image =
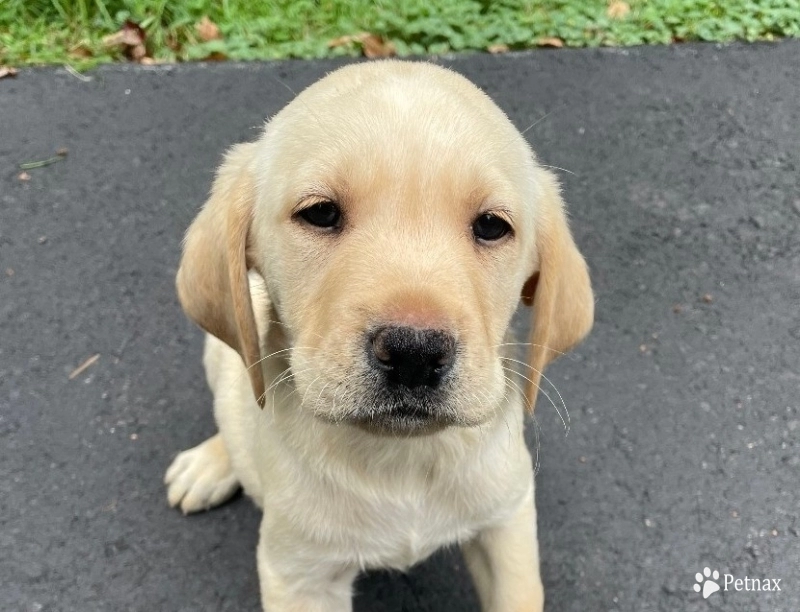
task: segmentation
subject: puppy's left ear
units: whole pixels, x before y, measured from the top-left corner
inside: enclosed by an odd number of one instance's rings
[[[248,280],[248,270],[251,266],[247,251],[254,249],[251,228],[255,195],[254,182],[247,165],[253,156],[254,144],[240,144],[230,149],[216,176],[210,197],[188,230],[184,241],[182,257],[176,280],[177,289],[180,301],[186,314],[204,330],[220,339],[239,353],[247,369],[255,397],[263,408],[265,388],[260,359],[259,343]]]
[[[557,180],[550,172],[539,168],[537,180],[542,190],[539,219],[536,229],[536,247],[539,265],[537,270],[526,282],[522,291],[522,302],[533,309],[530,334],[529,363],[531,367],[530,381],[526,391],[526,398],[531,412],[534,408],[544,369],[547,364],[579,343],[588,333],[592,327],[594,314],[594,300],[587,266],[573,239],[568,226],[564,205]]]

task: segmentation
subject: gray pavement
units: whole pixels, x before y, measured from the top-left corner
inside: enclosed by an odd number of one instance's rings
[[[775,44],[538,52],[500,56],[462,56],[436,60],[473,78],[524,129],[544,162],[560,168],[577,238],[591,265],[597,297],[597,322],[589,341],[549,371],[569,406],[572,428],[567,438],[552,406],[539,402],[540,466],[537,482],[543,574],[550,612],[672,611],[797,612],[800,608],[800,237],[800,41]],[[259,513],[242,497],[212,512],[186,519],[167,507],[161,478],[173,454],[212,434],[213,423],[200,363],[201,333],[183,318],[172,288],[182,234],[205,195],[223,150],[233,143],[254,137],[261,122],[338,62],[103,67],[86,83],[60,69],[26,70],[0,88],[0,610],[257,611],[258,591],[254,554]],[[464,611],[478,608],[459,553],[447,550],[406,574],[374,573],[359,580],[355,611]],[[691,588],[704,565],[739,578],[781,578],[781,592],[722,592],[705,601]],[[59,147],[69,148],[68,158],[18,179],[17,163],[50,156]],[[74,368],[97,353],[98,361],[70,381]]]

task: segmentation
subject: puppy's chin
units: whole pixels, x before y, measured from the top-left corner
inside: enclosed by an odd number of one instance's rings
[[[389,410],[363,411],[367,413],[347,419],[349,423],[373,435],[403,437],[433,435],[451,426],[465,426],[464,422],[452,415],[446,414],[438,414],[425,411],[416,411],[412,408],[390,408]]]

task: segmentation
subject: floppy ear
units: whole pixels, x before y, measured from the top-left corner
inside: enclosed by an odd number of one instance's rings
[[[204,330],[220,339],[239,353],[247,369],[255,396],[263,408],[265,388],[263,372],[260,363],[260,349],[248,281],[248,246],[252,247],[251,227],[254,201],[254,181],[246,165],[253,155],[254,144],[242,144],[234,147],[229,151],[215,179],[210,197],[188,230],[183,245],[183,253],[176,280],[177,292],[185,313]]]
[[[525,283],[522,293],[523,303],[532,307],[529,356],[528,361],[531,368],[530,380],[525,396],[532,412],[544,369],[549,362],[573,347],[587,335],[593,324],[594,300],[587,266],[571,235],[557,181],[551,173],[540,169],[539,183],[543,191],[540,203],[541,211],[538,222],[536,240],[539,268]]]

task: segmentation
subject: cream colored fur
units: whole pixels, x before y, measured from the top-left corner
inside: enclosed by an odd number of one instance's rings
[[[257,555],[263,609],[269,612],[330,612],[351,610],[351,584],[360,571],[372,568],[408,568],[447,544],[461,543],[484,610],[495,612],[541,612],[544,598],[540,579],[532,465],[523,434],[526,405],[532,409],[543,367],[588,334],[593,318],[593,299],[586,266],[571,237],[555,179],[540,166],[519,132],[483,93],[455,73],[424,63],[381,62],[341,68],[305,91],[271,120],[257,142],[236,146],[224,160],[209,201],[188,231],[177,286],[186,313],[207,331],[204,361],[219,434],[178,456],[166,473],[169,503],[189,513],[217,506],[241,487],[264,510]],[[450,393],[441,408],[453,416],[453,425],[426,435],[380,435],[350,422],[363,405],[364,333],[372,326],[389,322],[448,329],[458,339],[460,350]],[[520,299],[534,307],[526,390],[508,374],[507,327]],[[343,230],[334,236],[298,222],[296,211],[320,201],[338,202],[343,212]],[[514,233],[495,244],[478,244],[470,232],[475,216],[489,212],[505,215]]]

